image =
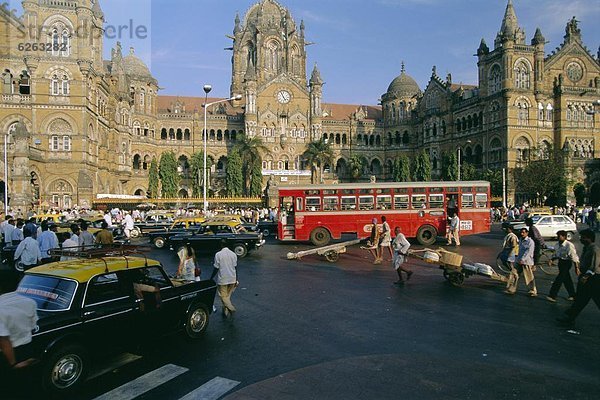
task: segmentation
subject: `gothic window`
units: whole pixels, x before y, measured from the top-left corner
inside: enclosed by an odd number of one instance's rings
[[[151,159],[149,155],[146,155],[144,158],[143,166],[142,164],[144,170],[146,170],[148,169],[150,164],[151,164]]]
[[[185,129],[184,134],[184,140],[186,141],[190,141],[191,139],[190,131],[189,129]]]
[[[396,116],[396,109],[395,104],[392,104],[391,107],[391,118],[393,123],[395,122]]]
[[[341,145],[341,137],[339,133],[335,135],[335,144],[339,145],[340,143]]]
[[[140,170],[141,162],[141,157],[139,154],[135,154],[133,158],[133,169],[136,170]]]
[[[141,126],[139,122],[137,121],[136,120],[133,124],[134,134],[135,134],[139,136],[141,135]]]
[[[357,137],[357,141],[360,145],[363,140],[363,138],[361,134],[358,134]]]
[[[442,124],[441,122],[442,128],[442,135],[446,135],[447,131],[446,123],[445,120],[442,120]]]
[[[514,146],[516,150],[517,154],[517,163],[527,163],[530,158],[530,152],[531,148],[530,143],[528,139],[522,136],[522,137],[518,138]]]
[[[175,140],[175,130],[172,128],[170,128],[169,131],[169,140]]]
[[[130,100],[132,104],[135,104],[136,100],[135,88],[134,87],[130,87],[129,96],[130,96]]]
[[[166,128],[162,128],[161,131],[161,140],[167,140],[168,136],[167,130]]]
[[[546,107],[546,120],[552,123],[553,119],[553,108],[551,104],[549,102]]]
[[[521,98],[516,101],[515,106],[517,110],[517,121],[518,125],[526,126],[529,125],[529,110],[531,106],[526,98]]]
[[[145,102],[145,93],[144,89],[141,89],[139,97],[139,105],[142,111],[144,110]]]
[[[183,132],[181,128],[178,128],[176,132],[176,140],[180,141],[183,140]]]
[[[500,106],[498,102],[493,102],[490,107],[489,116],[489,122],[491,126],[491,127],[495,127],[499,126],[500,114]]]
[[[213,141],[216,139],[216,134],[214,129],[211,129],[209,133],[209,139]]]
[[[370,146],[374,146],[375,144],[375,137],[374,135],[370,135],[369,140],[369,144]]]
[[[346,145],[347,143],[347,136],[348,135],[344,134],[342,136],[342,145]]]
[[[529,89],[530,85],[530,72],[529,67],[525,61],[521,60],[515,64],[514,73],[515,84],[515,88],[520,89]]]
[[[549,141],[545,140],[542,140],[539,145],[539,154],[540,158],[544,160],[548,160],[550,157],[552,150],[552,146]]]
[[[12,94],[14,93],[13,80],[13,76],[10,71],[7,69],[3,72],[2,77],[2,93],[5,94]]]
[[[27,71],[23,71],[20,77],[19,84],[19,93],[24,95],[28,95],[31,93],[30,86],[30,77]]]
[[[490,164],[497,164],[501,162],[502,160],[502,144],[499,138],[494,138],[490,143],[489,160]]]
[[[60,145],[59,136],[55,135],[52,135],[50,139],[50,149],[53,151],[59,151],[60,149]]]
[[[459,132],[461,131],[461,123],[460,119],[457,119],[456,122],[456,131]]]
[[[369,145],[369,135],[365,134],[364,137],[364,145],[367,146]]]
[[[71,34],[68,28],[61,22],[59,22],[52,28],[50,32],[50,36],[49,40],[52,45],[52,55],[66,57],[70,55],[71,38]]]
[[[502,82],[502,73],[499,65],[495,64],[490,70],[489,77],[489,85],[488,83],[489,90],[489,94],[492,94],[497,92],[501,90]]]
[[[402,139],[402,144],[404,145],[408,145],[409,143],[409,136],[408,131],[404,131],[404,133]]]
[[[402,142],[402,138],[400,132],[396,131],[395,135],[395,139],[394,143],[397,145],[400,145]]]
[[[266,64],[267,68],[273,72],[279,72],[279,45],[277,41],[272,41],[267,44]]]
[[[143,133],[145,137],[146,135],[146,138],[149,134],[150,130],[149,124],[147,122],[144,124],[144,128]]]
[[[475,146],[473,163],[479,168],[481,167],[483,160],[483,151],[482,146],[478,144],[478,145]]]
[[[471,116],[470,114],[467,118],[467,129],[469,129],[470,130],[473,126],[473,121]]]
[[[381,146],[381,137],[382,136],[378,135],[376,137],[375,145],[377,146]]]

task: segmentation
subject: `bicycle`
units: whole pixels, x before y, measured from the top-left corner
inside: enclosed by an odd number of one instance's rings
[[[554,248],[550,246],[546,246],[541,252],[538,262],[535,266],[536,268],[539,267],[542,271],[548,275],[558,275],[558,265],[552,259],[554,252]],[[502,261],[501,257],[502,253],[501,251],[496,258],[496,265],[498,269],[505,274],[510,274],[511,268],[509,264]]]

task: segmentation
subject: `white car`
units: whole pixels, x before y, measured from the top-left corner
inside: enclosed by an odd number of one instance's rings
[[[540,215],[532,217],[534,225],[539,231],[542,237],[547,238],[556,238],[556,232],[563,230],[567,232],[567,240],[572,240],[577,231],[577,226],[570,217],[562,215]],[[521,225],[514,227],[518,230],[526,225]]]

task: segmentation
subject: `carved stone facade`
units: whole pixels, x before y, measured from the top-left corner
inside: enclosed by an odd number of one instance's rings
[[[305,23],[297,24],[286,8],[274,0],[262,0],[250,7],[242,19],[236,15],[233,29],[231,95],[241,94],[243,100],[223,103],[208,110],[207,132],[208,154],[214,162],[210,175],[211,187],[216,192],[223,189],[228,153],[240,134],[260,137],[270,152],[263,155],[263,177],[284,184],[307,183],[311,174],[302,157],[308,142],[322,138],[331,143],[336,155],[334,163],[324,168],[327,182],[349,179],[349,160],[355,156],[363,160],[363,180],[374,174],[379,181],[392,179],[393,160],[401,154],[411,155],[422,148],[429,152],[435,178],[441,175],[443,153],[461,150],[464,159],[480,168],[514,168],[536,157],[546,157],[557,148],[568,154],[570,166],[583,172],[572,176],[590,187],[595,183],[591,160],[599,158],[598,113],[592,115],[593,102],[600,98],[600,63],[585,47],[576,19],[568,21],[563,44],[547,56],[542,32],[538,29],[529,45],[524,42],[526,37],[510,0],[492,50],[482,40],[478,50],[479,83],[475,86],[453,84],[451,74],[441,79],[434,68],[426,88],[422,91],[402,65],[400,75],[391,82],[379,105],[325,104],[324,81],[316,65],[307,77]],[[190,158],[203,148],[203,97],[158,96],[159,83],[131,48],[126,56],[119,42],[112,51],[111,60],[102,60],[104,15],[97,0],[24,0],[24,16],[18,16],[0,6],[0,70],[1,75],[0,140],[9,137],[9,190],[19,207],[40,204],[61,206],[90,205],[98,193],[146,194],[150,162],[166,151],[174,151],[179,159],[182,177],[180,197],[191,196]],[[19,51],[18,43],[46,43],[60,45],[47,51]],[[78,26],[89,26],[93,34],[81,39],[73,34]],[[25,125],[28,136],[15,134],[19,120]]]

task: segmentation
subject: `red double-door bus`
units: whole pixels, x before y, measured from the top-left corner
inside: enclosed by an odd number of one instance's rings
[[[314,245],[323,246],[347,233],[356,234],[358,238],[366,238],[370,236],[372,219],[376,218],[381,224],[381,217],[385,216],[392,230],[399,225],[406,236],[415,238],[423,245],[432,245],[438,236],[444,236],[446,232],[447,218],[457,212],[460,219],[460,234],[465,235],[490,232],[490,183],[482,181],[448,182],[366,183],[278,187],[280,208],[278,228],[278,238],[283,241],[311,241]]]

